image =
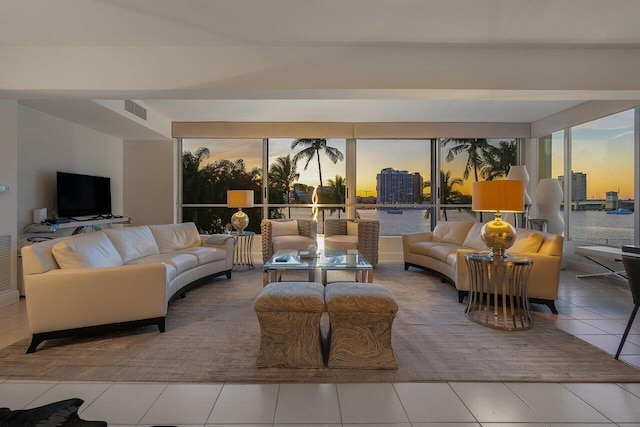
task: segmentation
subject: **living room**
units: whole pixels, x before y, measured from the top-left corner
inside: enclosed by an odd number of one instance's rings
[[[160,6],[143,3],[101,2],[85,8],[72,1],[53,6],[44,1],[10,3],[0,38],[0,78],[0,186],[7,186],[0,196],[0,235],[10,235],[9,280],[0,290],[0,312],[8,312],[20,298],[18,247],[23,229],[32,223],[33,209],[55,210],[55,171],[61,171],[111,177],[113,213],[131,217],[136,225],[173,223],[180,220],[180,140],[192,138],[294,138],[339,137],[356,141],[369,139],[506,138],[522,139],[522,159],[531,176],[530,193],[535,193],[537,180],[551,171],[541,171],[540,149],[545,136],[622,112],[635,111],[635,156],[637,160],[640,97],[638,7],[632,2],[589,1],[587,6],[571,1],[561,5],[544,2],[506,4],[491,0],[478,2],[385,5],[376,1],[373,6],[357,2],[338,6],[300,5],[285,0],[272,7],[258,2],[234,6],[217,2],[186,7],[167,1]],[[583,289],[573,276],[579,271],[596,272],[598,268],[573,253],[578,243],[565,233],[565,269],[562,274],[568,292],[598,292],[598,286],[588,282]],[[402,259],[401,236],[383,236],[380,241],[381,263],[401,265]],[[134,100],[148,112],[146,121],[125,110],[125,100]],[[635,159],[632,199],[638,211],[639,166]],[[640,243],[640,226],[634,213],[633,243]],[[186,131],[195,121],[207,128],[207,133]],[[261,259],[258,238],[254,243],[254,259]],[[621,335],[612,332],[606,348]],[[563,294],[566,304],[575,296]]]

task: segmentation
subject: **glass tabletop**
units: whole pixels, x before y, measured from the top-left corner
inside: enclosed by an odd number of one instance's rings
[[[321,251],[313,256],[308,251],[288,250],[278,250],[264,265],[264,269],[280,269],[302,270],[313,269],[317,268],[325,270],[356,269],[372,269],[372,266],[358,250],[338,251],[340,250]]]
[[[471,252],[466,254],[465,253],[465,258],[473,261],[488,262],[498,262],[518,264],[527,264],[532,263],[532,258],[516,253],[508,253],[503,257],[495,257],[491,256],[489,252]]]

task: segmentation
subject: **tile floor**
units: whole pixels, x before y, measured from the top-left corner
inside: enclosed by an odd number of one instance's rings
[[[190,384],[168,383],[50,382],[7,380],[0,379],[0,406],[14,409],[29,408],[72,397],[80,397],[85,401],[80,410],[81,418],[91,420],[107,420],[110,426],[141,426],[164,425],[187,426],[357,426],[398,427],[411,426],[434,427],[478,426],[506,427],[515,426],[640,426],[640,384],[550,383],[469,383],[462,382],[347,384]],[[560,315],[551,315],[545,307],[535,305],[536,315],[554,318],[558,327],[610,353],[615,353],[633,305],[626,281],[614,278],[575,279],[575,272],[562,271],[560,295],[557,305]],[[25,305],[23,301],[12,306],[0,308],[0,348],[28,336]],[[640,369],[640,322],[632,329],[620,359]]]

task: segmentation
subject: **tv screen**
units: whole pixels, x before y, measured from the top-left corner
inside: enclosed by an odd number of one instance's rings
[[[59,217],[64,218],[83,216],[111,215],[111,201],[110,178],[104,177],[84,175],[62,172],[57,172],[57,208]]]

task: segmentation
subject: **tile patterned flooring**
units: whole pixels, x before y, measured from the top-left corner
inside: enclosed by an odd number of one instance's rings
[[[287,426],[396,426],[446,427],[469,426],[511,427],[516,426],[640,426],[640,384],[554,383],[474,383],[460,382],[344,384],[191,384],[169,383],[49,382],[0,379],[0,406],[14,409],[29,408],[72,397],[80,397],[85,401],[80,410],[81,418],[89,420],[106,420],[111,427],[164,425],[185,426]],[[566,270],[561,273],[560,295],[557,305],[560,315],[551,315],[544,306],[535,306],[535,315],[555,319],[556,326],[614,355],[633,305],[626,281],[614,278],[575,279],[575,272]],[[0,348],[29,336],[24,301],[14,305],[0,308]],[[632,329],[620,359],[640,369],[640,322]]]

